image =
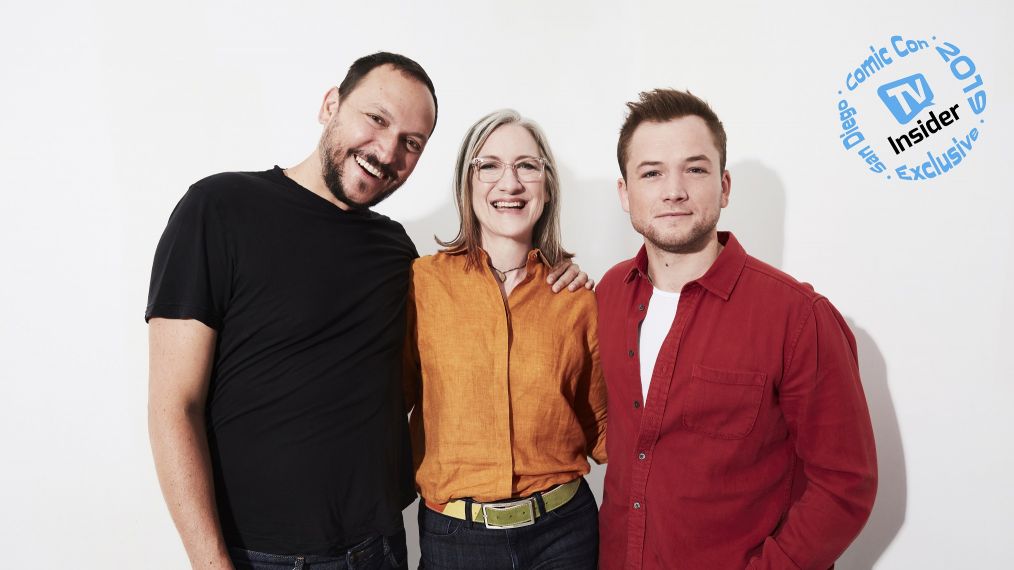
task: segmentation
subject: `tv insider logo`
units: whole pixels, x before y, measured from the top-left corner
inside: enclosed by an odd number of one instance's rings
[[[870,172],[890,180],[923,181],[942,176],[969,160],[981,137],[987,103],[987,87],[972,58],[954,43],[932,36],[928,39],[895,35],[882,45],[869,45],[869,51],[857,66],[846,74],[837,105],[840,127],[839,138],[844,150],[852,154]]]

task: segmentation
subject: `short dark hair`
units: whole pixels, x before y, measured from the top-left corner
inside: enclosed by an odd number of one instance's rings
[[[344,97],[351,93],[362,79],[372,70],[383,65],[390,65],[404,74],[418,81],[427,87],[433,99],[435,112],[434,119],[434,127],[435,129],[438,105],[434,85],[423,67],[415,61],[402,55],[388,52],[378,52],[357,59],[350,67],[345,77],[338,87],[339,96]]]
[[[639,101],[626,103],[629,112],[621,128],[617,148],[617,157],[622,176],[626,180],[626,162],[628,158],[628,148],[634,131],[642,122],[665,122],[688,116],[696,116],[704,120],[712,135],[714,143],[719,152],[721,170],[725,171],[727,138],[723,125],[716,114],[705,101],[687,91],[668,89],[656,89],[639,93]]]

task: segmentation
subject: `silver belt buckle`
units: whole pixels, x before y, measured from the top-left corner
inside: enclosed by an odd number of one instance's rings
[[[533,525],[535,522],[535,509],[534,504],[535,502],[533,498],[527,498],[523,502],[501,503],[490,503],[482,504],[482,509],[485,527],[494,530],[501,530],[519,528]],[[495,525],[491,526],[488,515],[488,510],[504,510],[510,508],[516,508],[524,504],[528,508],[529,520],[511,524],[503,525]]]

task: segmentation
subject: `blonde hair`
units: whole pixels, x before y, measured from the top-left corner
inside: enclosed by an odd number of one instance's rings
[[[542,213],[533,230],[533,245],[538,248],[552,266],[565,259],[569,259],[574,255],[564,250],[560,242],[560,192],[557,166],[545,134],[535,122],[523,117],[515,110],[503,109],[488,114],[472,125],[463,138],[455,163],[454,190],[455,203],[459,216],[459,228],[457,236],[453,240],[444,241],[434,237],[445,253],[465,253],[468,257],[467,267],[478,268],[482,265],[480,225],[473,209],[471,176],[472,168],[471,160],[475,159],[488,138],[499,127],[510,124],[517,124],[523,127],[532,135],[545,162],[544,182],[547,200]]]

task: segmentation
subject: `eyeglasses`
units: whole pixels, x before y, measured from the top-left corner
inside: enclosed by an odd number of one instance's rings
[[[508,166],[512,168],[517,179],[522,182],[536,182],[542,179],[545,168],[545,159],[538,157],[522,158],[513,164],[507,164],[495,159],[483,158],[475,158],[471,162],[476,171],[478,177],[481,182],[490,183],[498,182],[503,176]]]

